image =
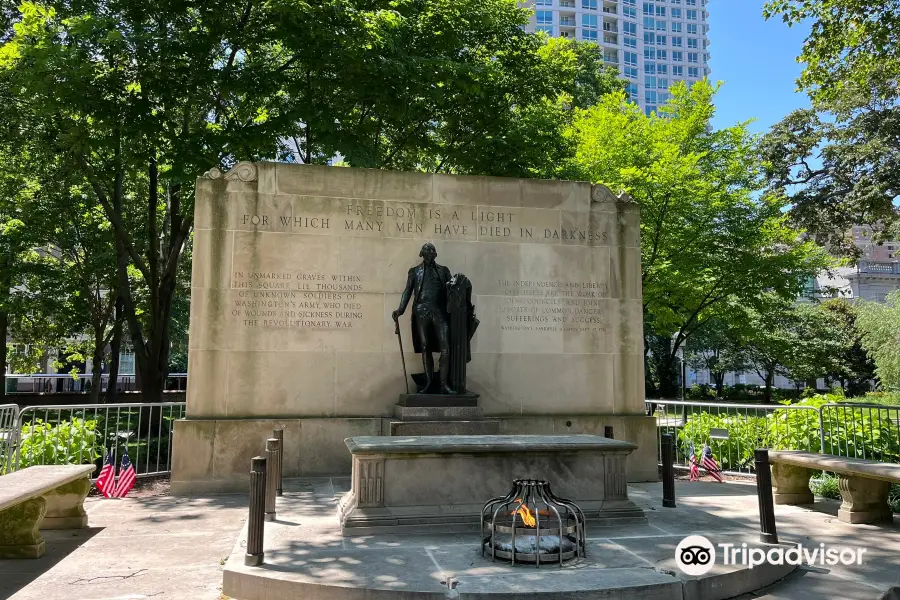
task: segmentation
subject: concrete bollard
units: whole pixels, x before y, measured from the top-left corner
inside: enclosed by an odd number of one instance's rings
[[[614,439],[613,431],[613,427],[611,426],[604,426],[604,437],[610,439]]]
[[[260,566],[264,560],[263,544],[264,534],[264,516],[266,489],[266,457],[259,456],[251,459],[249,512],[248,523],[248,535],[245,559],[245,566]]]
[[[265,521],[274,521],[276,518],[276,477],[278,444],[278,440],[274,438],[269,438],[266,442],[266,476],[265,499]]]
[[[273,437],[278,440],[277,468],[276,471],[276,496],[280,498],[283,494],[283,467],[284,445],[284,429],[275,429],[273,432]]]
[[[663,490],[663,507],[676,508],[675,495],[674,458],[675,453],[673,436],[669,434],[662,435],[661,447]]]
[[[767,449],[755,449],[755,463],[758,499],[760,518],[760,541],[764,543],[777,544],[778,540],[775,520],[770,463]]]

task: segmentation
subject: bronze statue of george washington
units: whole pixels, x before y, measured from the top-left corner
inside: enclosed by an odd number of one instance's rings
[[[409,269],[407,281],[398,309],[391,314],[395,323],[405,311],[411,299],[414,298],[411,318],[412,334],[415,352],[422,354],[426,382],[419,390],[420,394],[428,392],[434,378],[434,367],[433,352],[440,352],[439,367],[440,384],[438,389],[439,393],[450,394],[458,393],[449,386],[451,339],[448,308],[448,291],[452,276],[448,268],[436,263],[437,251],[432,243],[424,243],[419,254],[423,260],[421,264]]]

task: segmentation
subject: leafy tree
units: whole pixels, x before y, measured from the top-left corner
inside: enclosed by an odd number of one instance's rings
[[[789,26],[810,20],[813,25],[797,59],[806,65],[797,83],[811,98],[814,108],[795,111],[774,127],[763,145],[768,177],[772,190],[791,190],[791,218],[815,235],[817,240],[849,254],[858,252],[847,233],[854,224],[879,224],[878,235],[885,240],[896,234],[897,214],[893,201],[900,191],[900,105],[900,89],[896,84],[900,69],[900,45],[896,33],[900,18],[900,6],[895,2],[874,2],[863,0],[770,0],[763,11],[767,19],[780,15]]]
[[[861,343],[875,364],[875,371],[883,387],[891,391],[900,390],[900,334],[900,292],[896,291],[889,294],[885,304],[863,301],[858,302],[856,325],[862,333]]]
[[[739,344],[741,334],[736,325],[721,317],[708,321],[704,326],[693,333],[686,341],[685,345],[689,365],[696,369],[707,370],[715,383],[716,397],[721,399],[724,395],[724,385],[725,375],[730,372],[742,372],[749,368],[746,356]]]
[[[586,97],[607,80],[572,42],[550,41],[522,30],[528,14],[512,0],[375,0],[274,1],[218,0],[201,3],[149,0],[79,1],[24,1],[0,47],[0,99],[6,108],[0,119],[3,141],[22,145],[29,169],[44,185],[52,176],[44,166],[58,160],[69,177],[79,178],[110,224],[116,252],[116,283],[142,389],[148,401],[160,398],[168,367],[182,258],[192,230],[193,182],[210,167],[226,168],[235,162],[285,156],[287,139],[295,142],[294,154],[306,162],[323,162],[338,154],[351,165],[467,173],[539,175],[560,163],[569,148],[558,133],[572,114],[571,101],[576,92]],[[581,63],[586,77],[574,81]]]
[[[821,308],[832,315],[834,325],[840,338],[842,353],[837,362],[837,369],[827,375],[830,379],[837,380],[848,397],[857,396],[870,390],[870,381],[875,378],[874,364],[862,344],[862,332],[857,325],[857,306],[843,299],[831,299],[822,303]]]
[[[709,125],[714,112],[712,100],[716,88],[702,80],[689,89],[682,83],[672,87],[672,100],[657,113],[647,117],[638,106],[626,103],[624,94],[610,94],[597,106],[578,112],[569,134],[576,147],[576,156],[569,166],[569,176],[605,184],[614,190],[627,191],[641,206],[642,274],[645,319],[655,334],[674,340],[653,351],[660,376],[660,394],[667,398],[676,394],[671,375],[677,351],[691,335],[713,319],[726,318],[734,305],[752,309],[762,304],[765,291],[792,301],[802,292],[806,279],[829,262],[823,251],[790,226],[784,213],[786,198],[776,194],[758,194],[763,188],[756,142],[745,123],[717,131]]]

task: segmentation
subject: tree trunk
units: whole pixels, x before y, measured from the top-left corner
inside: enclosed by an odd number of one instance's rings
[[[124,318],[123,309],[123,302],[121,296],[116,299],[115,320],[113,326],[113,333],[110,348],[109,373],[106,396],[107,403],[114,403],[118,401],[118,390],[117,390],[120,361],[121,346],[123,333],[123,322]]]
[[[6,393],[6,372],[8,345],[7,340],[9,320],[7,310],[0,310],[0,404],[7,404]],[[8,301],[8,289],[3,295],[7,297],[2,302],[4,307]]]
[[[680,397],[680,392],[678,384],[678,363],[677,358],[670,353],[667,353],[663,356],[659,357],[657,364],[657,374],[659,381],[659,394],[661,398],[675,399]]]
[[[771,368],[766,370],[765,377],[765,385],[763,397],[763,403],[771,403],[772,397],[772,390],[774,383],[775,373],[775,369]]]
[[[724,388],[725,372],[716,372],[712,373],[716,386],[716,397],[721,399],[724,395]]]
[[[101,389],[102,375],[102,364],[105,354],[105,348],[106,344],[101,331],[99,337],[95,331],[95,337],[92,358],[92,368],[91,387],[89,399],[89,403],[98,403]]]

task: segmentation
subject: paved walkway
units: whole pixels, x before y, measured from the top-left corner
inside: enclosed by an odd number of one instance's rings
[[[82,531],[44,532],[48,552],[41,560],[0,561],[0,599],[27,600],[140,600],[146,598],[197,600],[221,600],[222,562],[230,554],[246,514],[246,496],[237,495],[198,499],[175,498],[164,496],[118,500],[88,499],[91,528]],[[821,501],[812,509],[783,506],[775,508],[780,537],[813,546],[823,543],[868,548],[861,566],[803,568],[771,588],[745,598],[805,600],[833,598],[848,600],[874,600],[891,585],[900,585],[900,525],[884,526],[846,525],[836,521],[837,501]],[[640,484],[629,487],[631,497],[641,506],[653,512],[652,522],[698,522],[714,529],[726,518],[736,525],[754,527],[758,524],[755,489],[753,485],[677,482],[678,509],[660,508],[661,484]]]

